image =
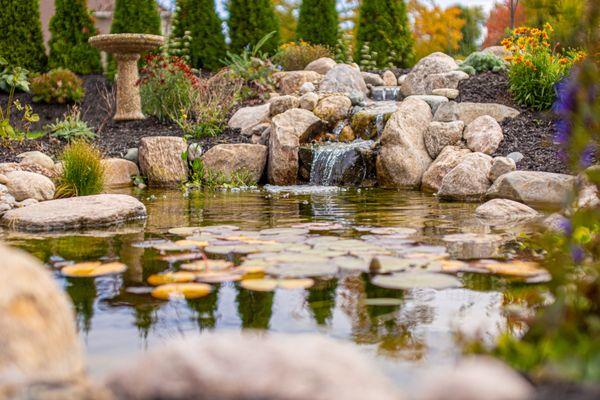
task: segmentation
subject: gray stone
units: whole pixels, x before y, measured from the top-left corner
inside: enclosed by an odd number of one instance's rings
[[[426,102],[431,108],[433,114],[435,114],[440,105],[449,101],[448,98],[442,96],[428,95],[413,95],[406,98],[417,98],[422,100]]]
[[[543,220],[542,224],[544,228],[550,231],[564,234],[568,234],[568,230],[571,225],[569,219],[559,213],[554,213],[549,216]]]
[[[43,202],[24,208],[11,210],[4,214],[2,220],[3,224],[13,229],[33,232],[63,230],[77,230],[91,227],[108,226],[122,223],[128,221],[146,218],[146,210],[143,204],[131,196],[114,194],[102,194],[100,195],[76,197]]]
[[[443,88],[439,89],[436,89],[432,90],[432,94],[435,95],[439,96],[443,96],[451,100],[453,100],[457,98],[460,94],[459,90],[457,89]]]
[[[313,92],[309,92],[311,93],[307,93],[300,97],[299,101],[300,103],[300,108],[310,111],[313,111],[314,109],[317,105],[319,100],[319,96],[315,93]]]
[[[282,95],[269,100],[269,102],[271,105],[270,109],[270,113],[271,117],[282,113],[290,109],[299,108],[300,104],[299,100],[296,96],[288,95]]]
[[[384,82],[383,78],[379,75],[374,73],[364,72],[360,73],[362,74],[364,80],[367,85],[376,86],[384,86]]]
[[[10,194],[18,201],[27,200],[25,199],[33,198],[39,201],[54,199],[55,189],[54,183],[50,179],[43,175],[26,171],[13,171],[6,174],[8,180],[7,187]]]
[[[365,82],[359,70],[345,64],[338,64],[327,73],[320,85],[319,90],[324,93],[338,93],[349,94],[356,91],[361,93],[366,96],[369,93]]]
[[[441,53],[437,52],[421,59],[407,75],[402,84],[402,92],[405,96],[416,95],[423,95],[430,94],[432,90],[438,87],[432,87],[430,75],[443,74],[457,69],[458,66],[453,58]],[[434,75],[433,79],[438,79]],[[450,86],[441,86],[445,88]]]
[[[188,146],[187,153],[187,158],[190,163],[197,159],[201,157],[204,151],[202,147],[199,143],[192,143]],[[252,129],[254,130],[256,127]]]
[[[248,399],[283,400],[335,400],[339,399],[350,400],[374,399],[381,400],[399,400],[403,399],[394,386],[372,361],[350,344],[328,338],[323,335],[245,334],[230,332],[219,332],[173,342],[142,355],[138,360],[111,373],[106,381],[106,385],[118,399],[212,399],[227,400]]]
[[[516,163],[512,159],[504,157],[495,157],[492,162],[492,166],[488,177],[491,183],[496,182],[497,178],[507,173],[512,172],[516,170]]]
[[[463,135],[464,125],[463,121],[443,122],[432,121],[430,124],[424,134],[424,139],[427,150],[430,156],[435,160],[441,152],[446,146],[460,144]]]
[[[228,123],[228,126],[233,129],[240,129],[243,134],[251,130],[255,126],[261,123],[269,122],[271,104],[267,103],[262,105],[251,107],[245,107],[238,110],[230,119]]]
[[[486,154],[480,153],[471,153],[464,156],[459,164],[448,173],[443,179],[438,194],[439,197],[446,200],[473,201],[478,201],[484,198],[491,184],[488,179],[492,158]]]
[[[511,159],[517,164],[524,159],[524,155],[522,153],[518,152],[513,152],[507,155],[507,158]]]
[[[475,215],[479,218],[496,222],[504,222],[529,219],[538,217],[539,215],[537,211],[530,207],[521,203],[505,199],[493,199],[478,207],[475,212]]]
[[[475,152],[481,152],[490,155],[496,151],[504,138],[503,132],[501,127],[493,117],[486,115],[477,118],[467,125],[464,132],[464,139],[466,140],[468,148]]]
[[[253,183],[258,183],[266,167],[268,151],[268,147],[258,144],[219,144],[208,150],[202,157],[203,164],[206,172],[218,175],[230,179],[235,174],[248,174]]]
[[[433,91],[437,89],[457,89],[460,82],[469,78],[468,74],[462,71],[458,70],[454,70],[448,72],[429,75],[427,79],[427,94],[433,94]]]
[[[348,96],[348,97],[351,101],[353,106],[365,106],[366,104],[365,100],[366,98],[365,94],[361,92],[357,91],[353,91],[346,95]]]
[[[32,164],[40,166],[47,169],[52,170],[54,166],[54,161],[48,156],[41,152],[37,151],[28,151],[30,152],[21,153],[15,157],[20,160],[21,163],[26,164]]]
[[[491,199],[496,198],[504,198],[524,203],[530,205],[549,206],[556,207],[564,205],[575,189],[576,177],[569,175],[544,172],[526,171],[515,171],[500,176],[494,183],[487,193],[487,197]]]
[[[313,71],[318,73],[322,75],[325,75],[338,64],[332,59],[327,57],[323,57],[309,63],[305,68],[306,71]]]
[[[452,101],[448,101],[450,102],[443,103],[438,107],[434,116],[434,121],[441,122],[450,122],[454,121],[459,120],[459,112],[458,103]]]
[[[305,94],[315,92],[316,88],[314,84],[311,82],[306,82],[299,88],[300,94]]]
[[[514,118],[521,113],[517,110],[504,105],[492,103],[479,103],[463,102],[457,104],[458,110],[458,119],[462,120],[467,126],[476,119],[482,116],[487,115],[493,117],[498,123],[508,118]]]
[[[139,149],[137,148],[132,148],[128,149],[124,157],[123,158],[134,163],[139,164]]]
[[[489,259],[500,257],[500,248],[503,244],[502,236],[493,234],[467,233],[447,235],[443,237],[448,252],[452,258],[463,260]]]
[[[143,175],[147,177],[149,186],[154,187],[174,187],[188,180],[188,162],[181,157],[187,150],[187,145],[181,137],[165,137],[155,136],[142,138],[139,150],[139,159],[140,169]]]
[[[443,178],[460,163],[466,154],[471,154],[470,150],[454,146],[448,146],[443,149],[439,155],[423,175],[421,188],[423,191],[437,193],[442,185]]]

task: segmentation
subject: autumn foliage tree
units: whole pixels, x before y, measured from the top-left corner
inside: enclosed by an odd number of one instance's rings
[[[443,52],[449,54],[453,54],[458,52],[463,35],[462,30],[465,24],[461,9],[457,7],[449,7],[444,9],[434,3],[429,6],[417,0],[411,0],[409,4],[409,10],[414,20],[414,26],[413,33],[415,41],[415,51],[417,59],[424,57],[434,52]]]
[[[486,24],[487,34],[483,44],[483,48],[497,45],[506,37],[511,25],[511,0],[505,0],[501,3],[496,3],[494,7],[491,11]],[[514,7],[514,26],[520,26],[526,23],[526,19],[524,9],[522,3],[520,2]]]
[[[558,43],[564,48],[575,47],[582,47],[585,41],[586,34],[590,34],[586,30],[582,28],[580,21],[584,20],[585,8],[585,2],[581,0],[525,0],[523,4],[528,26],[542,28],[546,23],[550,23],[554,30],[551,40]]]

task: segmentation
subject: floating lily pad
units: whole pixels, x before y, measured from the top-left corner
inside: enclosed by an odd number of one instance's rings
[[[322,255],[295,253],[282,252],[280,253],[262,253],[254,255],[251,259],[264,259],[269,264],[279,263],[283,264],[288,263],[292,264],[296,263],[315,264],[325,264],[329,262],[328,258]]]
[[[168,233],[173,235],[180,236],[188,236],[193,235],[201,231],[202,227],[180,227],[176,228],[172,228],[168,230]]]
[[[97,262],[86,262],[67,266],[61,270],[62,275],[71,278],[92,278],[123,273],[127,270],[127,266],[121,263],[115,262],[104,264]]]
[[[245,255],[250,254],[257,253],[261,250],[254,245],[241,244],[243,245],[221,246],[215,246],[211,244],[203,250],[208,254],[220,256],[233,255],[231,254]]]
[[[314,284],[314,280],[306,278],[304,279],[282,279],[277,281],[278,287],[282,289],[292,290],[299,289],[306,289],[311,288]]]
[[[405,236],[410,236],[416,234],[417,230],[412,228],[396,227],[371,227],[373,228],[365,227],[359,227],[355,229],[359,232],[368,232],[374,235],[388,235]]]
[[[191,282],[195,280],[196,274],[191,272],[185,272],[171,272],[160,274],[151,275],[148,279],[148,283],[153,286],[156,286],[173,283],[182,283]]]
[[[170,241],[162,239],[157,239],[153,240],[149,240],[133,244],[132,247],[139,248],[152,248],[158,245],[164,244],[167,243],[171,243]]]
[[[151,293],[153,297],[163,300],[169,300],[175,298],[195,299],[204,297],[211,293],[212,287],[209,285],[201,283],[174,283],[170,284],[167,284],[156,287]]]
[[[305,223],[293,225],[292,228],[307,229],[311,232],[326,232],[339,230],[343,230],[345,228],[342,224],[331,222],[314,222],[310,223]]]
[[[379,275],[374,277],[371,282],[377,286],[389,289],[408,289],[429,288],[436,289],[455,288],[462,287],[461,281],[455,277],[446,274],[422,272],[403,272],[390,275]]]
[[[178,244],[174,242],[168,242],[164,243],[160,243],[151,247],[161,252],[178,252],[194,250],[198,249],[198,246],[189,244],[190,243],[184,244]]]
[[[318,236],[316,237],[311,237],[307,239],[306,239],[305,243],[309,245],[324,245],[328,244],[342,240],[342,239],[336,236]]]
[[[267,274],[283,278],[294,278],[317,277],[331,276],[337,274],[338,268],[333,262],[325,263],[315,263],[297,262],[295,263],[285,263],[268,266],[265,270]]]
[[[402,272],[426,268],[430,261],[426,259],[414,259],[383,256],[373,258],[369,266],[369,270],[374,273],[378,273],[385,274],[395,272]]]
[[[181,254],[175,254],[163,256],[160,257],[160,259],[169,263],[172,263],[185,261],[189,261],[201,259],[205,256],[204,255],[203,253],[185,253]]]
[[[207,272],[196,273],[196,280],[201,282],[208,283],[217,283],[234,282],[242,280],[242,275],[233,271],[207,271]]]
[[[249,279],[241,281],[241,286],[245,289],[255,291],[267,292],[272,291],[278,288],[289,290],[302,289],[308,289],[314,285],[314,281],[311,279],[282,279],[278,280],[272,279]]]
[[[179,267],[183,270],[188,271],[198,272],[211,271],[221,271],[233,268],[233,263],[223,260],[198,260],[197,262],[183,264]]]
[[[367,272],[369,271],[369,261],[357,257],[347,256],[337,257],[332,259],[332,262],[339,268],[343,270],[347,270]]]
[[[309,230],[304,228],[269,228],[271,229],[266,229],[259,231],[262,236],[285,235],[304,235],[309,233]]]
[[[530,278],[542,275],[549,275],[548,271],[540,267],[539,264],[533,262],[513,261],[514,262],[498,263],[487,263],[480,266],[488,270],[491,274],[503,275],[527,278]]]
[[[209,226],[201,227],[198,231],[205,233],[209,233],[217,235],[227,234],[228,232],[239,231],[240,229],[239,227],[230,225],[212,225],[214,226]]]

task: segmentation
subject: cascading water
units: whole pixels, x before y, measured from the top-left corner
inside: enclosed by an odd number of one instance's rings
[[[368,153],[374,141],[357,140],[350,143],[343,143],[337,142],[320,145],[314,148],[313,153],[313,157],[310,175],[310,181],[311,185],[333,186],[340,185],[359,185],[367,176],[369,165],[366,154]]]
[[[371,98],[375,101],[398,101],[400,97],[400,86],[378,86],[371,89]]]

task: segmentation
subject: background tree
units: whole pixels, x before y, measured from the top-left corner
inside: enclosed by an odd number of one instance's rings
[[[47,60],[43,40],[39,8],[39,0],[0,0],[0,56],[4,57],[10,64],[17,66],[23,67],[32,71],[42,71],[46,68]]]
[[[336,6],[336,0],[302,0],[298,23],[297,38],[313,44],[318,44],[327,46],[331,49],[335,48],[338,39],[339,21]]]
[[[482,7],[476,6],[470,7],[458,6],[461,12],[459,17],[464,20],[464,25],[461,30],[462,38],[459,43],[458,54],[465,56],[477,51],[480,39],[483,33],[482,28],[483,23],[486,21],[484,12]]]
[[[111,33],[140,33],[161,35],[161,20],[157,4],[155,0],[116,0],[114,15],[111,27]]]
[[[86,0],[55,0],[55,13],[50,22],[50,31],[52,35],[49,44],[49,68],[66,68],[78,74],[87,74],[96,73],[102,70],[99,51],[88,44],[88,38],[97,34],[94,24],[87,7]]]
[[[230,0],[227,4],[229,15],[228,23],[230,38],[231,39],[230,48],[234,53],[238,53],[248,46],[252,47],[272,31],[277,33],[263,46],[262,51],[270,54],[274,54],[278,47],[280,41],[278,20],[271,0]]]
[[[409,8],[414,20],[414,27],[415,49],[417,60],[434,52],[443,52],[447,54],[456,54],[460,47],[460,43],[463,37],[461,33],[466,21],[461,18],[461,9],[457,7],[449,7],[444,9],[433,3],[431,7],[424,4],[417,0],[411,0],[409,4]]]
[[[483,44],[484,49],[486,47],[498,45],[509,32],[511,23],[511,7],[510,0],[505,0],[501,3],[496,3],[494,7],[491,11],[486,24],[487,34]],[[522,26],[525,22],[525,15],[522,4],[520,2],[514,11],[514,26]]]
[[[527,25],[540,28],[546,23],[550,23],[554,29],[552,40],[559,43],[563,48],[574,47],[582,47],[584,43],[586,34],[586,29],[582,29],[581,22],[585,18],[584,14],[585,10],[585,2],[580,0],[524,0],[523,3],[525,15],[527,16]]]
[[[222,26],[222,21],[216,12],[214,0],[179,0],[177,3],[178,8],[177,15],[177,20],[173,27],[172,36],[179,38],[183,38],[186,32],[190,32],[191,40],[189,52],[191,65],[196,68],[202,68],[211,70],[215,70],[222,66],[221,60],[224,56],[226,50],[226,46]]]
[[[280,37],[281,43],[286,43],[293,42],[296,38],[296,33],[298,22],[298,18],[297,14],[299,2],[301,0],[273,0],[276,15],[277,15],[280,28]]]
[[[380,66],[386,66],[391,63],[399,67],[405,67],[411,65],[413,58],[413,40],[408,21],[406,6],[403,0],[362,0],[359,11],[355,51],[355,61],[361,61],[361,51],[367,43],[371,51],[378,54],[374,61]]]

